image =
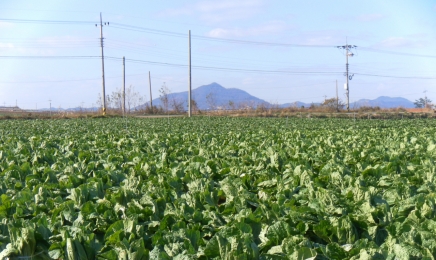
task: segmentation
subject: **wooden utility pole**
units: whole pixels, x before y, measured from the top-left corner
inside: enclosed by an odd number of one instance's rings
[[[338,90],[337,79],[336,82],[336,100],[337,108],[337,112],[339,112],[339,107],[338,94]]]
[[[100,39],[101,51],[102,69],[102,111],[104,116],[106,113],[106,104],[105,85],[105,79],[104,60],[103,41],[103,30],[102,15],[100,12]],[[106,23],[105,24],[106,26]]]
[[[123,108],[123,114],[126,114],[126,105],[125,107],[126,102],[125,87],[125,58],[123,55],[123,105],[122,110]]]
[[[150,110],[153,114],[153,110],[152,97],[151,81],[151,79],[150,70],[149,72],[149,84],[150,100],[150,109],[152,110]]]
[[[191,92],[191,32],[189,29],[188,36],[189,54],[188,62],[189,72],[189,79],[188,86],[189,84],[188,95],[188,116],[191,117],[192,109]]]

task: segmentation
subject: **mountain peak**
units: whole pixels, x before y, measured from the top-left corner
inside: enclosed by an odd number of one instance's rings
[[[401,97],[395,97],[381,96],[373,100],[365,99],[363,99],[359,100],[350,104],[350,107],[358,108],[364,106],[370,106],[374,107],[378,106],[382,108],[394,108],[398,107],[409,108],[413,108],[415,104],[411,101],[405,98]]]
[[[207,90],[211,91],[214,90],[225,90],[225,88],[219,84],[215,82],[212,83],[207,85],[204,85],[197,88],[197,90],[204,90],[202,91]]]
[[[222,107],[220,108],[227,107],[230,103],[234,103],[235,105],[246,104],[267,104],[267,102],[251,95],[245,91],[235,88],[225,88],[221,85],[215,82],[207,85],[201,86],[192,90],[192,98],[196,101],[197,105],[200,109],[209,109],[212,104],[215,108]],[[184,92],[172,93],[168,95],[170,100],[174,99],[183,102],[186,107],[188,94],[185,90]],[[157,98],[153,100],[153,105],[161,106],[161,100]]]

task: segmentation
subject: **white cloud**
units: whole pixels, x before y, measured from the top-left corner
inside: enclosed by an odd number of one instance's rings
[[[359,21],[365,22],[369,22],[378,21],[385,18],[385,16],[381,14],[363,14],[365,15],[360,15],[355,18]]]
[[[261,11],[263,4],[263,0],[223,0],[221,1],[201,1],[194,4],[184,6],[180,8],[170,9],[165,10],[158,15],[161,16],[170,16],[193,15],[198,15],[200,19],[209,23],[213,23],[232,20],[246,19],[256,14]]]
[[[288,27],[285,22],[281,21],[271,21],[271,22],[261,25],[253,27],[247,28],[238,28],[228,29],[218,28],[214,29],[206,34],[211,37],[222,38],[242,37],[253,36],[263,35],[268,34],[272,34],[284,31]]]

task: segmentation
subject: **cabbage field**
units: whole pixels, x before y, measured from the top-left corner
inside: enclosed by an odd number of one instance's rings
[[[436,121],[429,119],[388,120],[241,118],[197,118],[120,119],[18,120],[0,120],[0,259],[436,259]]]

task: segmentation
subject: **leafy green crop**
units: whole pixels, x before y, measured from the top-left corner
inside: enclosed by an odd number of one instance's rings
[[[103,119],[0,121],[0,259],[119,259],[435,259],[436,253],[436,120],[372,120],[322,119],[200,118],[174,118],[169,119],[129,119],[127,125],[123,119]]]

